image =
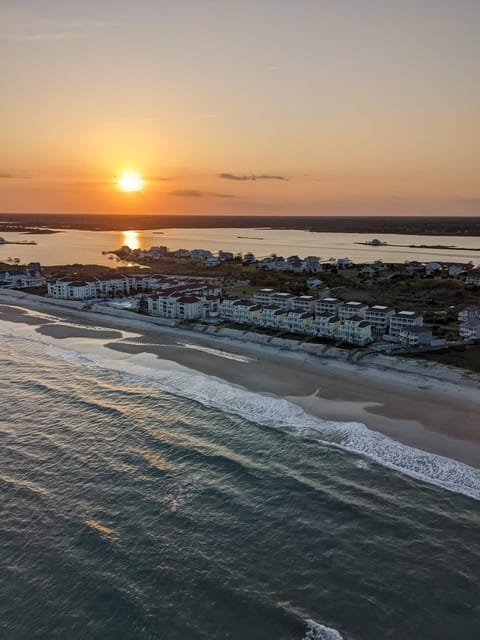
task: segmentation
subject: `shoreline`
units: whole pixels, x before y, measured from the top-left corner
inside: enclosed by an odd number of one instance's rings
[[[423,366],[410,362],[408,371],[383,366],[377,367],[364,359],[359,363],[266,345],[156,324],[132,316],[127,318],[68,308],[52,300],[34,297],[29,294],[13,295],[0,291],[0,319],[34,325],[39,334],[57,341],[70,338],[99,339],[118,358],[149,354],[243,389],[271,397],[283,398],[302,408],[306,413],[325,420],[360,423],[399,442],[419,449],[451,458],[480,469],[480,395],[477,378],[439,366]],[[24,313],[14,307],[56,315],[58,322]],[[141,337],[118,340],[119,331],[133,332]],[[74,327],[61,324],[61,319],[75,323]],[[451,373],[452,382],[441,377]]]

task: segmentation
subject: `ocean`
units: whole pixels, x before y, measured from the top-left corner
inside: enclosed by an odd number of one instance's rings
[[[97,357],[81,348],[82,340],[50,341],[30,326],[1,322],[0,327],[0,505],[0,543],[2,566],[0,577],[0,638],[7,640],[174,640],[179,639],[308,640],[478,640],[480,636],[480,503],[471,490],[452,491],[438,483],[426,482],[317,435],[307,416],[290,414],[286,401],[209,386],[205,376],[182,377],[166,363],[163,376],[132,359],[132,366],[123,371],[99,349]]]

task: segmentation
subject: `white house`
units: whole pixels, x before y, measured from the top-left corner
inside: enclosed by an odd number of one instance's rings
[[[256,324],[261,311],[261,307],[249,301],[240,301],[236,304],[232,306],[232,321],[241,324]]]
[[[332,315],[338,315],[338,311],[340,307],[344,302],[338,298],[326,297],[316,301],[315,307],[315,314],[317,315],[326,312],[330,313]]]
[[[282,325],[283,320],[285,319],[287,314],[287,310],[274,305],[268,305],[261,308],[261,311],[256,321],[257,324],[262,327],[276,329],[280,329]]]
[[[271,302],[271,297],[275,292],[275,290],[271,288],[262,288],[254,293],[252,297],[253,301],[258,304],[263,305],[269,305]]]
[[[355,301],[350,301],[341,305],[338,312],[341,320],[345,320],[352,317],[357,316],[364,318],[365,317],[368,306],[367,304]]]
[[[395,314],[395,310],[393,308],[383,305],[374,305],[366,310],[365,317],[366,321],[372,325],[372,330],[375,335],[384,335],[388,330],[390,323],[390,318]]]
[[[316,314],[309,328],[309,332],[320,337],[333,338],[336,334],[340,326],[340,320],[337,316],[325,311],[318,314]]]
[[[242,301],[237,297],[232,296],[228,297],[225,297],[220,300],[218,307],[218,312],[220,316],[228,320],[233,319],[234,311],[234,307]]]
[[[399,335],[400,342],[406,344],[408,347],[415,348],[423,346],[430,346],[433,339],[432,330],[430,327],[413,325],[412,326],[408,326],[401,329]]]
[[[292,309],[302,311],[313,312],[317,298],[311,295],[304,295],[293,298],[292,303]]]
[[[304,334],[308,333],[309,328],[313,321],[313,316],[310,312],[300,311],[289,310],[282,322],[282,328],[290,332]]]
[[[293,305],[293,300],[296,297],[289,293],[279,292],[274,292],[270,298],[271,303],[285,309],[291,309]]]
[[[361,316],[351,316],[342,321],[337,331],[336,336],[346,342],[352,344],[363,346],[372,341],[372,326]]]
[[[400,312],[393,314],[390,319],[389,334],[395,337],[399,337],[402,329],[413,326],[423,326],[423,316],[417,312],[411,311],[400,311]]]

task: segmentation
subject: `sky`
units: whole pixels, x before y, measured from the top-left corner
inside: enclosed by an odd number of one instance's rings
[[[0,0],[0,212],[318,215],[480,215],[480,0],[217,0]],[[146,182],[142,192],[123,193],[115,180],[125,169],[139,172]]]

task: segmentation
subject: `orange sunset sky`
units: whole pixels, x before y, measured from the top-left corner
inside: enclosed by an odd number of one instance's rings
[[[0,5],[0,212],[273,214],[480,215],[480,3],[476,0],[357,0],[299,0],[136,0],[4,0]],[[137,171],[145,181],[143,190],[125,194],[115,182],[124,170]]]

